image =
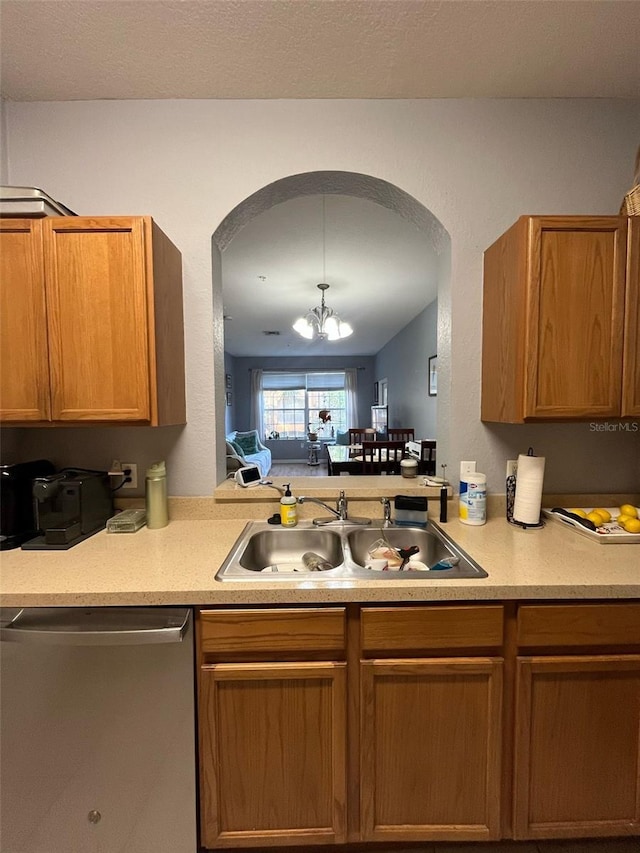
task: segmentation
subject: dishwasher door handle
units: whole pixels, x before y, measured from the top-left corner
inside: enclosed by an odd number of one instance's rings
[[[191,608],[179,607],[94,607],[88,608],[24,608],[8,622],[0,622],[0,640],[19,643],[79,646],[126,646],[175,643],[181,642],[189,624]]]

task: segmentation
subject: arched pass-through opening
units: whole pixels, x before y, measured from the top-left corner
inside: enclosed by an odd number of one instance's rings
[[[403,218],[423,234],[425,241],[439,258],[438,295],[438,441],[445,458],[448,445],[449,398],[448,383],[450,356],[450,237],[443,225],[429,209],[403,190],[379,178],[357,173],[337,171],[315,171],[285,177],[262,188],[246,198],[227,215],[212,235],[212,264],[214,287],[214,335],[216,438],[216,482],[222,482],[226,476],[225,447],[224,326],[222,312],[222,288],[221,255],[241,229],[253,219],[276,205],[302,196],[325,195],[341,195],[364,199],[379,204]]]

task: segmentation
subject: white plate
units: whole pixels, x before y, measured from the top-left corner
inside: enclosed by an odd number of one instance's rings
[[[573,520],[552,512],[550,508],[543,508],[542,513],[551,520],[565,524],[577,532],[600,544],[627,544],[640,543],[640,534],[629,533],[622,528],[613,520],[592,531]],[[614,519],[619,513],[619,507],[605,507]],[[580,507],[588,514],[594,507]],[[564,508],[570,511],[576,507]],[[638,511],[640,516],[640,508]]]

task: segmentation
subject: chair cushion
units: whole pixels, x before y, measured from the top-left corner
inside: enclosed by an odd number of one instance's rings
[[[237,432],[233,443],[239,445],[244,455],[251,454],[259,452],[257,431],[253,430],[254,431],[242,432]]]
[[[336,433],[336,445],[348,446],[350,444],[348,431],[342,432],[338,430]]]

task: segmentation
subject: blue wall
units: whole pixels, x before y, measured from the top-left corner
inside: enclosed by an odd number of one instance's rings
[[[428,358],[437,354],[437,300],[434,300],[378,353],[375,360],[375,382],[386,378],[388,382],[388,410],[390,427],[414,427],[416,438],[436,438],[437,414],[437,397],[428,397]]]

